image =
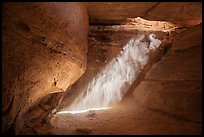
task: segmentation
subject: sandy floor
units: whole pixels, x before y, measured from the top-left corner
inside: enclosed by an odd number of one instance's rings
[[[89,117],[88,112],[74,115],[70,114],[65,114],[55,115],[51,120],[53,128],[52,133],[55,134],[196,134],[201,133],[202,129],[201,124],[191,123],[177,119],[171,116],[169,116],[160,112],[156,112],[145,108],[136,103],[131,97],[128,97],[124,100],[118,105],[110,109],[106,110],[102,110],[96,111],[95,115]],[[86,131],[77,131],[77,129],[83,129]]]

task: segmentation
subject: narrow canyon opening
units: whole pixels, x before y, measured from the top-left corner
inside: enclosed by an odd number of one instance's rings
[[[43,3],[39,2],[3,3],[2,23],[3,73],[2,130],[5,135],[12,134],[59,135],[94,134],[92,135],[145,134],[202,134],[202,37],[202,5],[198,2],[95,2],[59,2],[53,3],[49,2]]]

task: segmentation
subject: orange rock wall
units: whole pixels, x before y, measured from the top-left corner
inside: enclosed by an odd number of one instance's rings
[[[19,111],[22,113],[28,108],[41,98],[51,93],[64,91],[77,80],[84,73],[86,66],[87,39],[88,29],[88,18],[86,8],[83,3],[31,3],[16,3],[3,3],[3,12],[2,16],[3,26],[3,97],[3,129],[6,130],[11,124]]]

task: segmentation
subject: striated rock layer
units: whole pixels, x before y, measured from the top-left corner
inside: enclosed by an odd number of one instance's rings
[[[202,20],[202,3],[198,2],[87,2],[86,4],[88,9],[88,13],[90,18],[90,23],[93,24],[102,24],[106,25],[111,24],[125,24],[128,22],[128,18],[135,18],[140,17],[147,20],[156,21],[167,21],[180,25],[193,25],[198,24],[203,21]]]
[[[3,38],[2,36],[3,44],[3,102],[2,106],[3,114],[3,132],[6,132],[13,122],[15,124],[15,119],[26,111],[30,107],[48,94],[65,91],[70,86],[84,73],[86,66],[87,39],[88,29],[88,18],[85,5],[81,3],[4,3],[2,16],[3,24]]]
[[[200,123],[202,122],[202,24],[197,26],[190,28],[177,35],[176,36],[172,44],[172,46],[165,56],[148,71],[144,79],[134,90],[134,97],[136,101],[149,108],[158,111],[177,117],[181,119],[193,122]]]

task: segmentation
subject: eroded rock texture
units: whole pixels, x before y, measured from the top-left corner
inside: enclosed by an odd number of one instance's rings
[[[189,25],[198,24],[203,21],[202,20],[202,4],[198,2],[178,2],[180,3],[172,2],[127,2],[129,3],[123,2],[88,2],[90,3],[86,3],[88,8],[88,12],[90,19],[90,23],[93,24],[123,24],[127,23],[127,18],[135,18],[140,17],[144,19],[158,21],[168,21],[176,23],[181,25],[182,24]]]
[[[39,100],[49,94],[57,92],[63,92],[79,78],[84,73],[86,66],[87,35],[88,31],[88,18],[85,6],[81,3],[4,3],[2,16],[3,24],[3,101],[2,105],[3,115],[3,132],[7,132],[12,123],[14,123],[17,116],[22,114],[31,106]]]
[[[163,112],[179,118],[185,120],[193,122],[201,123],[202,119],[202,24],[186,30],[176,36],[172,44],[171,48],[165,56],[147,72],[145,77],[143,81],[135,88],[134,92],[134,96],[136,101],[151,109]]]

